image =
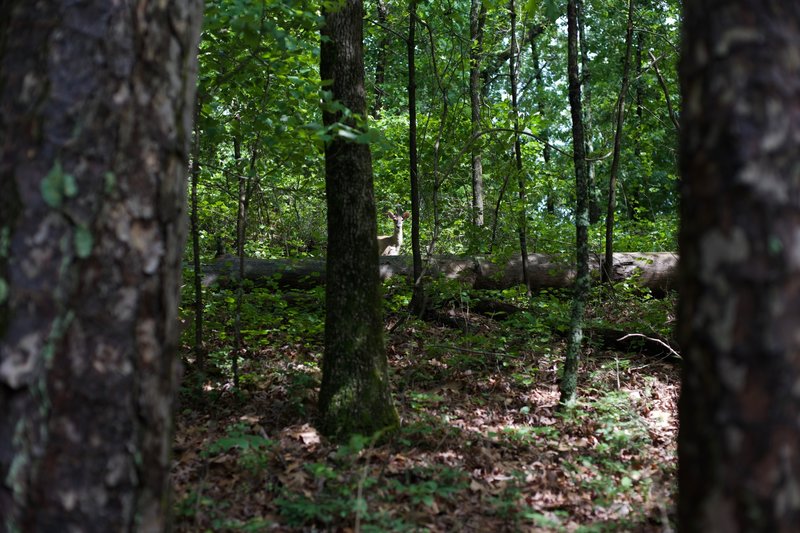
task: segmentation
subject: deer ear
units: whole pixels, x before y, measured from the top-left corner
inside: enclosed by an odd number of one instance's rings
[[[395,218],[394,217],[394,215],[391,210],[390,210],[386,212],[387,217],[391,219]]]
[[[407,211],[405,211],[402,216],[402,217],[404,220],[408,218],[410,215],[411,214]]]

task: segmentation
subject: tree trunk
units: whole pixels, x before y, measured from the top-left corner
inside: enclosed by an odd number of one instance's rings
[[[335,134],[334,139],[325,145],[326,188],[328,211],[328,238],[325,345],[319,401],[320,411],[319,428],[327,434],[341,439],[355,433],[369,435],[396,427],[399,421],[390,393],[382,333],[383,327],[378,267],[377,229],[370,148],[368,144],[354,142]],[[363,52],[363,3],[358,0],[346,0],[336,11],[326,12],[322,33],[320,74],[323,80],[330,80],[333,97],[357,116],[363,117],[366,111]],[[324,107],[323,122],[330,127],[345,118],[341,114]],[[363,129],[364,125],[348,119],[350,127]]]
[[[470,37],[471,41],[470,56],[470,84],[471,126],[472,136],[474,140],[481,130],[481,83],[480,76],[483,51],[483,30],[486,18],[486,9],[482,0],[471,0],[470,19]],[[474,141],[471,162],[473,224],[477,227],[482,227],[484,223],[484,207],[483,176],[481,146],[478,141]]]
[[[527,262],[528,255],[527,250],[527,210],[525,177],[523,173],[519,127],[517,63],[519,55],[516,36],[516,6],[514,0],[509,1],[509,11],[511,31],[511,53],[509,59],[510,80],[514,129],[514,144],[515,168],[518,181],[518,228],[520,247],[520,254],[524,284],[530,296]]]
[[[389,10],[388,9],[387,0],[378,0],[376,8],[377,12],[377,20],[383,32],[384,32],[378,42],[378,47],[375,70],[374,102],[373,103],[372,114],[376,119],[379,118],[383,107],[383,101],[387,55],[387,49],[389,45],[389,40],[383,27],[387,24]]]
[[[497,230],[499,222],[499,214],[503,199],[507,188],[510,176],[507,172],[497,198],[493,215],[491,239],[489,246],[489,255],[493,252],[495,244],[497,240]]]
[[[411,301],[409,306],[412,313],[418,316],[423,313],[425,306],[425,299],[424,286],[422,282],[422,260],[420,240],[420,196],[418,172],[416,98],[416,71],[415,64],[417,0],[409,0],[409,30],[407,44],[408,68],[408,84],[407,88],[409,113],[409,159],[410,189],[412,208],[412,246],[414,282]]]
[[[231,356],[233,387],[239,389],[239,358],[245,356],[246,349],[241,330],[243,306],[244,284],[245,279],[244,272],[245,245],[247,238],[247,221],[249,214],[249,205],[254,186],[257,180],[256,167],[258,157],[259,135],[252,144],[248,172],[243,172],[241,166],[241,144],[237,135],[234,144],[234,151],[238,181],[237,234],[237,253],[239,268],[235,310],[235,348]]]
[[[638,127],[643,127],[644,97],[643,65],[645,45],[645,33],[639,30],[636,34],[636,55],[635,59],[636,69],[636,112]],[[640,10],[649,8],[647,0],[643,0],[640,4]]]
[[[672,100],[665,80],[658,67],[657,59],[650,50],[649,53],[652,63],[654,72],[655,72],[665,98],[665,102],[670,119],[675,128],[676,132],[680,133],[680,123],[676,113],[672,104]]]
[[[536,92],[536,106],[539,117],[547,125],[546,112],[547,106],[545,96],[545,87],[543,73],[543,67],[539,55],[539,48],[537,42],[537,37],[542,33],[544,28],[540,27],[531,31],[530,45],[534,67],[534,76]],[[545,176],[549,183],[552,179],[549,169],[549,164],[551,156],[550,136],[549,129],[546,125],[541,133],[543,166]],[[547,193],[545,201],[547,214],[555,215],[555,197],[552,190]]]
[[[244,350],[241,326],[242,303],[244,291],[243,285],[244,281],[243,270],[244,263],[245,219],[246,215],[245,211],[246,181],[242,167],[242,156],[240,132],[241,128],[241,121],[237,118],[237,130],[233,139],[235,174],[237,178],[237,207],[236,230],[236,254],[239,259],[240,270],[237,284],[234,317],[234,348],[229,355],[231,364],[232,382],[235,389],[239,388],[239,372],[238,361]]]
[[[5,2],[0,9],[0,117],[0,328],[0,528],[7,531],[165,531],[168,527],[172,414],[179,373],[177,316],[182,255],[186,229],[186,177],[189,158],[202,1],[186,0],[168,2],[87,0],[80,2]]]
[[[629,82],[630,63],[632,59],[634,0],[629,0],[625,46],[625,54],[623,62],[623,71],[620,91],[616,105],[616,125],[612,160],[609,179],[608,200],[606,218],[605,245],[605,261],[609,263],[604,265],[603,270],[602,281],[607,282],[611,281],[610,273],[613,268],[613,246],[616,200],[616,186],[618,179],[625,111],[625,105]]]
[[[576,0],[568,0],[567,22],[568,26],[568,88],[572,122],[573,156],[576,179],[576,209],[575,213],[576,233],[576,267],[575,290],[571,315],[571,323],[560,390],[560,404],[570,404],[574,402],[577,389],[577,373],[583,334],[584,311],[590,288],[588,237],[589,215],[589,196],[586,166],[582,108],[581,103],[581,85],[578,69],[578,28]]]
[[[197,188],[201,170],[199,158],[200,152],[200,131],[199,120],[202,107],[201,96],[195,105],[191,169],[191,197],[190,214],[193,272],[194,302],[194,351],[195,359],[194,364],[201,377],[205,372],[205,349],[203,340],[204,312],[203,295],[201,269]]]
[[[682,180],[680,245],[682,253],[680,268],[681,297],[678,315],[678,338],[684,358],[679,440],[679,518],[682,531],[795,531],[800,523],[800,366],[800,238],[800,154],[797,143],[800,138],[800,77],[796,74],[800,49],[800,10],[795,0],[733,0],[723,3],[691,0],[684,2],[684,44],[681,64],[682,112],[681,165]]]
[[[449,114],[449,99],[447,86],[443,81],[439,71],[437,55],[436,41],[430,26],[426,25],[428,31],[431,66],[431,71],[439,93],[442,107],[437,134],[434,142],[431,166],[432,184],[431,208],[433,213],[433,229],[432,236],[426,251],[426,262],[433,255],[441,228],[441,222],[439,202],[439,193],[442,181],[440,168],[442,148],[442,140],[447,129],[447,122]],[[424,308],[416,311],[418,315],[424,313]]]
[[[578,38],[580,53],[580,70],[579,77],[583,95],[582,100],[584,131],[584,153],[590,155],[594,152],[594,148],[592,139],[593,121],[591,79],[591,73],[589,65],[589,58],[588,39],[585,24],[585,8],[583,0],[576,0],[576,11],[578,30]],[[587,183],[589,198],[589,224],[596,224],[600,219],[600,210],[599,189],[596,182],[596,167],[594,159],[590,159],[585,162],[587,177]]]

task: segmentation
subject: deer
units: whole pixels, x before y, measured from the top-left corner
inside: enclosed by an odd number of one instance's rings
[[[404,222],[409,216],[409,212],[399,213],[395,214],[391,211],[387,211],[387,215],[394,223],[394,228],[392,236],[378,236],[378,244],[379,254],[383,256],[394,256],[399,255],[403,240],[403,235],[402,231]]]

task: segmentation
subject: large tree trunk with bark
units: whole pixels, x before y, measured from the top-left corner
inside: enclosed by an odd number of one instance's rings
[[[325,433],[341,439],[356,432],[367,435],[394,427],[399,423],[389,390],[386,355],[383,344],[383,326],[378,269],[377,231],[370,145],[351,141],[334,133],[333,139],[325,145],[325,158],[329,253],[327,259],[325,346],[319,402],[320,410],[319,427]],[[322,30],[321,79],[330,80],[333,98],[351,110],[354,115],[363,117],[366,111],[363,52],[363,3],[358,0],[346,0],[334,11],[326,13]],[[323,120],[327,126],[335,125],[344,115],[324,107]],[[366,126],[349,120],[349,127],[360,129]]]
[[[195,90],[196,56],[203,2],[196,0],[174,0],[170,2],[88,0],[81,2],[4,2],[0,10],[0,231],[0,480],[0,529],[10,531],[164,531],[168,526],[172,412],[179,374],[177,311],[186,217],[186,179]]]
[[[683,108],[681,153],[682,195],[680,290],[678,337],[685,363],[680,408],[679,461],[679,518],[682,531],[713,532],[748,531],[796,531],[800,522],[800,268],[800,83],[798,68],[800,53],[800,5],[794,0],[733,0],[723,3],[700,0],[686,0],[681,76]]]

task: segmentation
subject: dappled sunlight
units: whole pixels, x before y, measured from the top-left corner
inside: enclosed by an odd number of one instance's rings
[[[672,515],[675,495],[678,368],[674,363],[650,357],[586,348],[579,386],[582,392],[575,408],[559,413],[557,371],[563,346],[555,336],[546,344],[532,342],[526,329],[485,319],[473,324],[475,333],[467,335],[447,327],[412,321],[387,336],[391,380],[403,427],[389,440],[377,442],[358,437],[339,447],[318,434],[313,425],[322,349],[313,342],[293,343],[276,335],[244,361],[244,389],[238,394],[224,388],[222,380],[205,392],[205,407],[184,411],[178,419],[173,481],[177,494],[178,530],[241,528],[272,524],[280,530],[370,528],[380,531],[401,531],[418,528],[434,531],[511,529],[555,531],[593,525],[614,529],[662,530]],[[506,351],[486,348],[501,337]]]

